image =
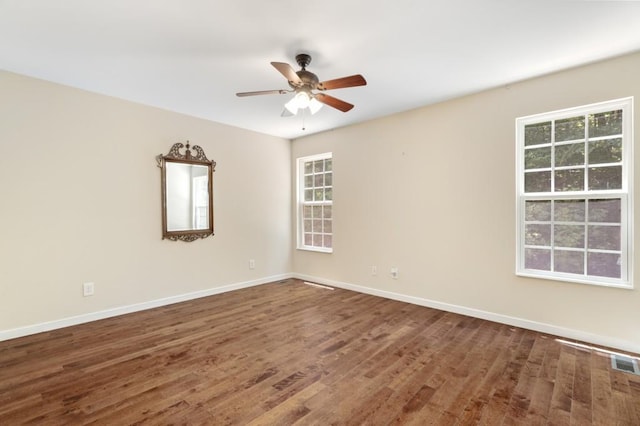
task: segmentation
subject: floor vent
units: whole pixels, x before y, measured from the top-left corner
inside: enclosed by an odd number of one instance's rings
[[[615,354],[611,355],[612,365],[612,369],[620,371],[640,375],[640,371],[637,360],[630,357]]]

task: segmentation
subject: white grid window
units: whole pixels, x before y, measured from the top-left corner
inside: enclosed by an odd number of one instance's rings
[[[632,168],[632,116],[633,98],[618,100],[516,119],[517,141],[517,186],[518,196],[517,263],[516,272],[520,275],[583,283],[632,288],[631,244],[632,202],[631,198]]]
[[[298,248],[302,249],[326,252],[332,252],[333,229],[332,198],[333,182],[332,153],[322,154],[298,159]]]

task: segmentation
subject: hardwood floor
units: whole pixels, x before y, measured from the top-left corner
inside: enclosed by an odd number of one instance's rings
[[[640,376],[612,370],[610,358],[604,354],[563,344],[551,336],[477,319],[339,289],[330,291],[291,280],[242,290],[22,338],[0,342],[0,425],[35,424],[90,424],[113,425],[138,424],[318,424],[509,425],[513,424],[640,425]]]

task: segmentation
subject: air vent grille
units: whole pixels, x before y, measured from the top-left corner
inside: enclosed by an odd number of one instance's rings
[[[612,369],[620,371],[640,375],[640,370],[638,366],[637,360],[632,358],[616,354],[611,356],[612,364]]]

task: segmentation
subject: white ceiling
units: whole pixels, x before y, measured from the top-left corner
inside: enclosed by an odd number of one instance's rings
[[[0,68],[10,71],[289,139],[360,122],[640,49],[640,2],[622,1],[501,0],[327,0],[321,1],[265,0],[0,0]],[[235,92],[289,88],[284,77],[270,65],[271,61],[290,63],[297,70],[294,55],[304,52],[314,57],[308,68],[323,81],[360,73],[368,80],[368,86],[333,90],[327,93],[356,105],[347,114],[327,107],[305,120],[303,131],[301,117],[280,117],[284,104],[292,95],[273,95],[239,98]]]

